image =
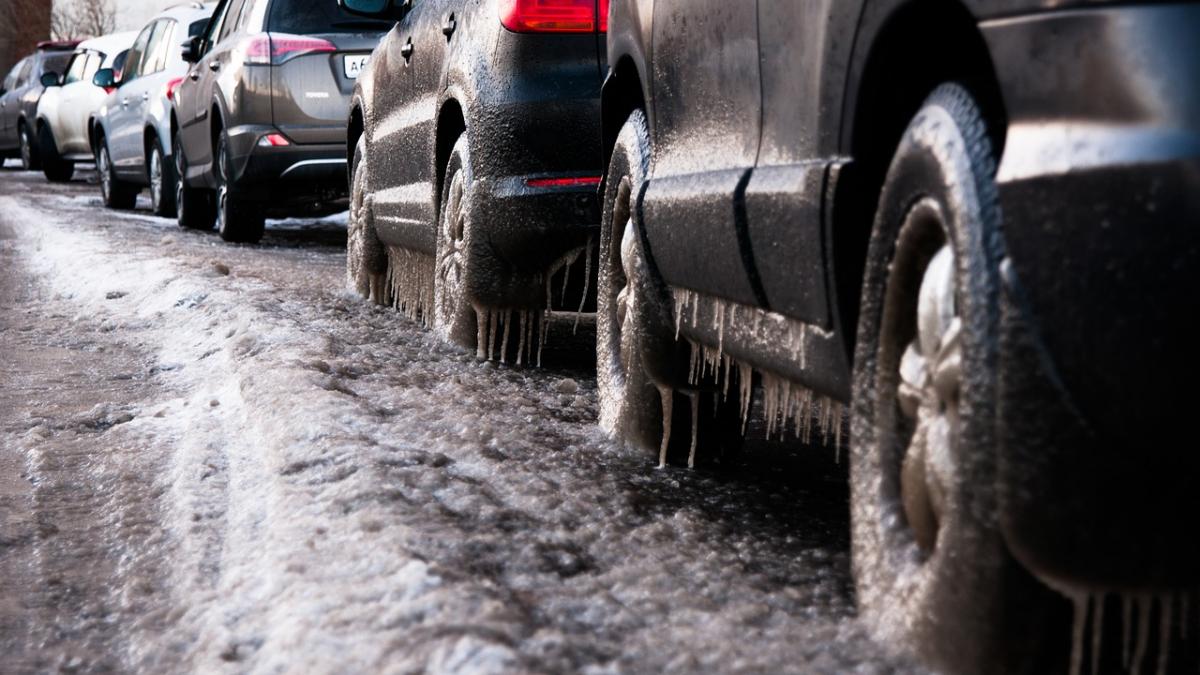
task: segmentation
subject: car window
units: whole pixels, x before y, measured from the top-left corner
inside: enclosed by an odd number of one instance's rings
[[[72,52],[56,52],[47,55],[42,59],[40,72],[36,74],[35,79],[40,79],[41,75],[47,72],[63,73],[73,54]]]
[[[3,87],[7,92],[15,88],[18,81],[21,69],[24,68],[26,60],[22,60],[13,67],[5,78]]]
[[[125,68],[122,74],[122,83],[132,81],[141,75],[141,68],[155,25],[153,24],[143,29],[130,49],[125,62]]]
[[[204,49],[205,53],[211,50],[217,41],[217,37],[218,33],[221,29],[230,6],[232,4],[231,0],[222,0],[213,16],[207,25],[204,35],[204,39],[205,45]]]
[[[74,55],[67,68],[65,76],[61,79],[63,84],[70,84],[82,80],[89,56],[89,52],[79,52]]]
[[[81,79],[86,82],[91,82],[95,75],[101,67],[104,59],[104,55],[98,52],[90,53]]]
[[[227,37],[235,32],[243,8],[245,4],[245,0],[232,0],[225,20],[222,26],[217,43],[224,41]]]
[[[140,71],[143,76],[157,72],[163,68],[163,49],[165,42],[164,38],[169,30],[170,26],[168,21],[160,20],[153,23],[153,30]]]
[[[119,53],[114,59],[111,67],[114,72],[114,80],[118,82],[122,81],[124,72],[125,65],[127,62],[130,50],[127,49]]]
[[[24,87],[29,81],[31,72],[33,68],[33,59],[28,59],[22,63],[23,65],[18,75],[16,85],[17,88]]]
[[[188,31],[188,37],[190,38],[203,34],[209,23],[210,19],[206,18],[192,22],[189,26]]]
[[[275,32],[298,34],[331,33],[354,33],[366,31],[384,32],[390,30],[393,24],[388,22],[371,20],[363,17],[351,14],[338,6],[335,2],[314,2],[310,0],[274,0],[270,9],[267,30]]]

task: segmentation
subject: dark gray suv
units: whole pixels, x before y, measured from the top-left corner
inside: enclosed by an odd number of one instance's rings
[[[357,76],[390,23],[365,19],[342,11],[335,3],[306,0],[221,0],[205,33],[184,44],[184,58],[192,64],[177,93],[171,127],[179,181],[177,195],[179,225],[188,228],[210,228],[216,220],[223,240],[253,242],[262,237],[265,217],[328,213],[346,207],[346,132],[350,96]]]
[[[42,75],[51,72],[63,72],[79,41],[39,43],[37,50],[17,63],[0,84],[0,165],[8,157],[15,154],[20,159],[25,170],[37,170],[41,168],[34,125],[38,103],[45,88],[41,82]]]

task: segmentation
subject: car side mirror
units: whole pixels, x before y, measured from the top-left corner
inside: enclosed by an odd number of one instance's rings
[[[97,71],[92,80],[93,85],[106,89],[111,89],[117,87],[117,80],[115,72],[112,68],[104,68]]]
[[[181,56],[183,61],[190,64],[198,63],[202,55],[201,50],[203,43],[203,36],[197,35],[190,38],[182,44]]]
[[[54,72],[46,72],[41,76],[40,81],[43,87],[52,87],[59,86],[60,82],[60,75]]]
[[[395,21],[400,21],[411,8],[413,0],[338,0],[338,6],[350,13],[375,19]]]

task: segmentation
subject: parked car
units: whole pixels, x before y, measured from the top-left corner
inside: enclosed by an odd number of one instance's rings
[[[72,178],[77,161],[92,161],[94,157],[89,140],[88,127],[109,92],[93,83],[93,77],[100,69],[110,67],[120,55],[130,48],[136,33],[128,32],[105,36],[84,41],[77,47],[62,73],[50,71],[42,75],[42,83],[46,88],[38,103],[36,123],[37,142],[42,168],[48,180],[64,183]]]
[[[79,41],[40,42],[35,52],[18,62],[10,71],[0,86],[0,155],[20,157],[24,170],[37,170],[41,168],[38,153],[35,124],[38,102],[44,90],[41,78],[46,72],[62,72]]]
[[[110,208],[132,208],[141,189],[149,186],[153,213],[165,217],[175,217],[176,178],[172,146],[172,112],[176,93],[188,71],[181,52],[182,42],[204,33],[216,4],[192,2],[167,9],[149,22],[137,36],[122,69],[110,68],[96,73],[95,81],[110,92],[88,126],[88,141],[96,160],[104,202]]]
[[[713,0],[612,0],[602,118],[607,167],[601,230],[598,335],[600,411],[605,428],[656,453],[689,450],[696,414],[674,401],[728,392],[744,416],[758,387],[771,427],[840,433],[842,411],[849,412],[853,563],[861,612],[887,643],[913,650],[942,672],[1067,671],[1071,605],[1044,589],[1054,588],[1075,604],[1074,672],[1109,672],[1100,641],[1138,606],[1140,644],[1162,645],[1160,671],[1170,655],[1172,616],[1198,582],[1200,546],[1190,534],[1200,512],[1200,457],[1187,446],[1198,371],[1189,319],[1200,266],[1200,7],[1193,3],[1119,5],[1031,0],[768,2]],[[1041,652],[1048,635],[1064,650]]]
[[[180,180],[177,192],[178,221],[182,227],[211,228],[215,211],[221,237],[228,241],[254,242],[262,237],[265,216],[330,213],[347,207],[345,138],[350,96],[358,72],[390,24],[364,20],[340,9],[332,2],[313,3],[309,0],[221,0],[205,33],[190,40],[183,57],[193,64],[177,92],[172,120],[176,167]]]
[[[550,306],[549,281],[586,253],[599,221],[597,187],[600,177],[599,93],[606,64],[603,48],[604,14],[595,0],[565,0],[550,4],[535,0],[454,0],[396,3],[366,0],[338,0],[345,9],[373,18],[399,21],[375,53],[355,89],[348,136],[352,187],[348,272],[351,284],[380,303],[392,302],[433,326],[444,337],[489,357],[530,359],[544,332],[543,312]]]

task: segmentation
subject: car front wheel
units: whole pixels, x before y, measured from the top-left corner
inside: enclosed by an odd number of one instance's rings
[[[116,177],[106,139],[100,137],[96,160],[103,202],[106,207],[114,209],[131,209],[135,206],[138,190],[132,186],[123,182]]]
[[[41,169],[41,164],[35,143],[27,124],[21,121],[18,132],[20,152],[20,156],[23,169],[27,171],[35,171]]]
[[[160,142],[156,139],[151,142],[146,162],[153,213],[159,217],[171,218],[176,216],[176,180],[174,164],[165,160],[163,149]]]

